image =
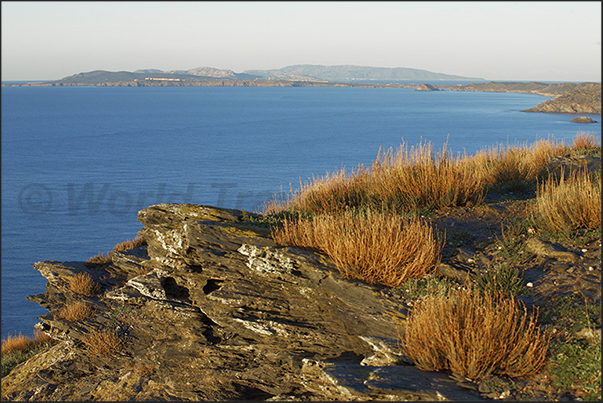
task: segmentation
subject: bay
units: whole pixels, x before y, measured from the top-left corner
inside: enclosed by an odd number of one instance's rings
[[[150,205],[163,202],[188,202],[257,211],[275,193],[299,187],[299,182],[344,168],[352,169],[361,164],[370,165],[380,148],[397,148],[403,140],[410,146],[429,140],[438,150],[448,138],[449,151],[472,153],[495,144],[522,143],[550,137],[570,141],[580,130],[600,135],[601,126],[570,123],[570,115],[520,113],[548,98],[530,94],[459,92],[419,92],[409,89],[376,88],[146,87],[2,87],[2,338],[15,333],[31,335],[38,317],[47,311],[25,297],[44,291],[46,281],[31,265],[39,260],[82,261],[99,252],[107,253],[116,243],[133,238],[141,227],[135,212]],[[600,115],[588,115],[599,122]]]

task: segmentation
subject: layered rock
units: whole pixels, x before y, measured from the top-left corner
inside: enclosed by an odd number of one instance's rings
[[[299,249],[278,247],[269,237],[269,228],[262,217],[240,211],[185,204],[159,204],[138,212],[144,227],[140,232],[148,244],[126,252],[115,252],[110,263],[90,268],[80,262],[37,262],[34,267],[48,280],[46,292],[29,298],[50,310],[36,327],[59,341],[52,349],[23,363],[2,379],[2,397],[11,400],[286,400],[479,400],[477,392],[462,388],[445,374],[419,371],[404,358],[398,342],[399,333],[403,331],[404,307],[383,288],[343,279],[325,256]],[[72,292],[69,280],[77,273],[87,273],[100,287],[96,295],[86,297]],[[73,321],[65,320],[61,310],[76,301],[83,301],[94,309],[91,316]],[[94,347],[102,347],[102,340],[90,336],[96,331],[109,331],[118,336],[121,344],[106,354],[93,355]]]

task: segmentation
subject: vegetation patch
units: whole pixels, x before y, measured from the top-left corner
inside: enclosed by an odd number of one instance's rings
[[[101,252],[94,256],[90,258],[86,261],[86,267],[97,267],[111,262],[114,252],[121,252],[133,249],[139,246],[147,244],[144,238],[138,235],[132,240],[127,240],[123,242],[116,244],[114,248],[106,256]]]
[[[50,348],[54,343],[50,337],[43,333],[35,331],[33,337],[24,336],[21,334],[13,336],[8,335],[6,339],[2,340],[1,357],[2,377],[6,376],[15,367],[19,364],[26,361],[30,358]]]
[[[431,275],[429,275],[420,279],[411,279],[393,288],[392,291],[396,294],[403,296],[405,298],[414,300],[434,295],[448,295],[449,292],[455,288],[455,283],[445,278],[438,277]]]
[[[536,324],[537,320],[537,313],[528,314],[522,303],[498,293],[479,293],[469,289],[463,289],[446,295],[436,295],[419,300],[409,317],[403,340],[405,355],[414,362],[418,368],[429,371],[450,370],[455,373],[473,380],[486,377],[492,373],[514,377],[525,376],[537,373],[545,364],[547,355],[549,341]]]
[[[552,378],[552,386],[558,389],[564,390],[577,389],[573,396],[590,401],[601,401],[601,343],[600,336],[594,343],[590,343],[585,340],[576,340],[572,342],[555,345],[552,349],[552,354],[549,366],[549,371]]]
[[[113,354],[120,350],[123,344],[123,341],[115,331],[107,329],[100,330],[93,330],[81,340],[87,347],[89,352],[95,356],[108,356]]]
[[[501,292],[508,297],[515,297],[525,293],[526,289],[523,274],[518,268],[505,264],[500,264],[496,268],[484,272],[475,278],[476,290],[483,293]]]
[[[90,274],[86,273],[79,273],[74,276],[69,278],[70,289],[75,293],[81,295],[90,297],[96,295],[100,290],[100,285],[94,282]]]
[[[361,212],[351,211],[337,216],[325,215],[315,216],[310,220],[299,218],[295,220],[284,219],[282,226],[273,228],[272,237],[276,243],[318,250],[328,255],[334,262],[337,268],[344,277],[363,281],[373,284],[377,283],[389,286],[398,286],[409,279],[422,277],[434,270],[439,262],[443,242],[430,225],[420,218],[405,218],[392,214],[367,211]]]
[[[569,236],[578,229],[586,229],[595,230],[601,228],[601,179],[593,180],[585,171],[581,170],[572,174],[566,180],[562,174],[558,182],[553,178],[539,186],[536,198],[536,203],[533,208],[533,219],[540,230]]]
[[[75,301],[74,303],[67,304],[58,311],[57,317],[64,319],[70,322],[79,321],[90,317],[94,311],[92,307],[88,304],[82,301]]]

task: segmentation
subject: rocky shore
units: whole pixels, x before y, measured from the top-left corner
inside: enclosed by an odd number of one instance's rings
[[[48,280],[46,292],[29,298],[50,310],[36,327],[58,341],[54,347],[22,364],[2,379],[2,398],[12,400],[284,400],[437,400],[443,398],[458,400],[478,400],[479,393],[460,386],[445,374],[425,373],[404,362],[398,344],[399,320],[405,313],[405,307],[384,288],[342,279],[323,255],[292,248],[279,248],[271,240],[266,226],[259,224],[259,217],[245,212],[195,205],[159,204],[138,212],[144,227],[140,232],[148,244],[126,252],[116,252],[110,262],[101,266],[88,267],[82,262],[37,262],[34,267]],[[107,355],[94,356],[90,346],[103,340],[90,340],[90,335],[109,330],[119,337],[119,347]],[[95,294],[88,297],[73,293],[68,280],[79,273],[87,273],[100,287]],[[62,320],[60,312],[66,306],[82,300],[94,310],[90,317],[76,321]]]
[[[35,327],[54,338],[55,346],[19,365],[2,379],[2,399],[11,400],[365,400],[476,400],[510,398],[554,398],[545,376],[522,381],[522,392],[505,386],[498,391],[490,382],[475,383],[449,372],[423,372],[405,358],[398,340],[414,300],[404,291],[343,279],[326,256],[311,251],[278,246],[271,240],[268,218],[242,211],[187,204],[158,204],[138,212],[145,244],[124,252],[114,252],[106,263],[43,261],[33,265],[48,281],[46,292],[29,298],[49,310]],[[433,276],[461,286],[483,272],[504,262],[500,249],[492,239],[500,236],[501,225],[526,215],[525,203],[497,201],[494,194],[484,207],[443,209],[430,219],[439,229],[448,233],[442,261]],[[570,248],[532,237],[523,240],[522,265],[525,269],[525,279],[534,287],[525,301],[529,307],[549,303],[559,296],[580,292],[596,304],[600,304],[600,239]],[[89,295],[74,291],[73,278],[84,273],[97,284]],[[90,309],[85,317],[66,320],[65,309],[82,303]],[[586,337],[581,329],[574,337]]]
[[[570,83],[548,84],[536,82],[525,83],[521,82],[489,82],[487,83],[474,83],[466,85],[441,85],[436,87],[456,91],[485,92],[498,92],[527,93],[540,95],[555,98],[523,111],[524,112],[561,113],[572,114],[601,114],[601,83],[579,83],[581,84]]]
[[[563,113],[572,114],[601,114],[601,84],[591,83],[583,83],[576,87],[563,93],[552,100],[548,100],[532,108],[526,110],[523,112]]]

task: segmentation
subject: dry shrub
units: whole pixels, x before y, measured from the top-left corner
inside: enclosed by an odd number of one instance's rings
[[[574,149],[588,149],[600,147],[598,139],[594,134],[590,133],[583,132],[579,132],[573,140],[572,147]]]
[[[272,229],[273,240],[279,244],[316,249],[325,253],[333,260],[341,274],[347,278],[360,280],[373,284],[378,283],[389,286],[396,286],[410,279],[423,277],[434,269],[439,262],[443,241],[434,235],[434,229],[420,218],[402,218],[393,214],[379,213],[368,210],[364,212],[350,211],[337,216],[319,215],[310,220],[304,218],[284,219],[281,227]]]
[[[47,343],[51,341],[52,340],[51,337],[47,334],[43,332],[36,330],[34,330],[34,341],[37,343]]]
[[[3,355],[11,351],[19,350],[24,352],[34,341],[33,339],[27,336],[23,336],[20,332],[19,335],[13,336],[9,334],[5,340],[2,340],[1,349],[1,354]]]
[[[65,305],[57,314],[58,317],[66,320],[71,322],[80,320],[85,319],[91,316],[93,311],[92,307],[84,302],[80,301],[75,302],[70,304]]]
[[[534,220],[541,229],[556,233],[562,233],[584,228],[594,230],[601,228],[601,178],[592,179],[584,168],[569,175],[567,179],[561,174],[558,182],[552,177],[538,186],[536,202],[533,211]]]
[[[86,265],[89,267],[94,266],[98,266],[102,265],[111,261],[110,257],[105,255],[101,252],[98,253],[98,254],[86,260]]]
[[[96,283],[88,273],[79,273],[74,276],[69,278],[70,289],[75,293],[80,294],[86,296],[92,296],[96,294],[100,290],[100,286]]]
[[[473,380],[485,377],[492,373],[512,377],[525,376],[537,373],[545,363],[549,340],[537,326],[537,311],[529,316],[524,305],[512,298],[508,299],[499,293],[488,293],[482,294],[466,289],[445,295],[434,295],[418,301],[409,318],[403,339],[405,355],[412,360],[419,369],[430,371],[448,370]]]
[[[141,245],[145,244],[145,242],[143,238],[139,235],[132,240],[127,240],[121,243],[116,244],[112,251],[114,252],[117,251],[125,251],[133,249]]]
[[[96,356],[103,356],[110,355],[118,351],[123,346],[123,341],[114,330],[105,329],[101,330],[93,330],[81,340],[87,347],[90,353]]]

